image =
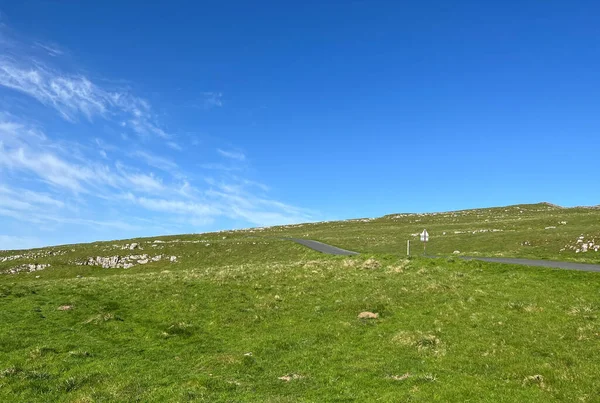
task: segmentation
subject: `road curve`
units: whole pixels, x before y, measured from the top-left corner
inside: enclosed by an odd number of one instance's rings
[[[540,260],[516,258],[471,257],[460,257],[465,260],[477,260],[489,262],[498,263],[521,265],[544,267],[574,270],[596,272],[600,272],[600,264],[591,264],[568,262],[554,261]]]
[[[591,264],[568,262],[542,260],[515,258],[474,257],[473,257],[463,256],[460,259],[469,260],[476,260],[497,263],[531,266],[574,270],[596,272],[600,272],[600,264]],[[312,249],[326,254],[337,255],[357,255],[360,253],[343,249],[316,241],[312,240],[295,238],[284,238]],[[438,258],[442,256],[427,256],[434,258]]]
[[[322,253],[333,255],[344,255],[348,256],[353,255],[357,255],[358,252],[351,251],[339,248],[316,241],[312,240],[293,238],[285,238],[287,239]]]

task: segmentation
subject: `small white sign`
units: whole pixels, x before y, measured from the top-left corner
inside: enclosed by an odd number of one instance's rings
[[[428,242],[429,238],[429,234],[428,234],[427,230],[424,230],[420,235],[421,241],[424,242]]]

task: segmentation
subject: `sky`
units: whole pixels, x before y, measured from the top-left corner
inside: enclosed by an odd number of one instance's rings
[[[0,0],[0,250],[167,234],[193,233],[281,224],[379,216],[392,213],[440,211],[546,201],[566,206],[600,204],[600,189],[598,185],[600,64],[600,4],[590,1],[421,1],[417,2],[367,1],[126,1],[76,2],[49,0]]]

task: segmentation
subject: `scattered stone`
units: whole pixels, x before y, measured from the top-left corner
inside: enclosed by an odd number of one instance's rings
[[[412,374],[406,373],[404,374],[399,376],[397,375],[393,375],[389,377],[390,379],[398,381],[402,381],[407,379],[412,376],[410,375]]]
[[[282,380],[288,382],[292,380],[301,379],[303,378],[303,376],[296,374],[290,374],[277,378],[280,380]]]
[[[103,268],[122,268],[127,269],[132,267],[136,264],[148,264],[150,261],[155,262],[162,260],[163,256],[159,255],[152,257],[147,254],[142,254],[140,255],[119,256],[101,257],[102,256],[88,258],[85,262],[75,262],[79,265],[96,266],[100,266]],[[178,260],[176,256],[170,256],[170,262],[175,262]]]
[[[586,236],[580,235],[572,244],[568,244],[561,248],[560,253],[568,250],[573,251],[576,253],[585,253],[593,251],[597,253],[600,249],[600,245],[596,244],[596,239],[594,238],[590,240],[588,238],[586,241]]]
[[[21,255],[13,255],[11,256],[7,256],[0,258],[0,262],[5,262],[14,260],[19,259],[25,256]]]
[[[252,352],[248,352],[243,355],[245,356],[251,356],[254,354]]]
[[[130,250],[134,250],[134,249],[138,248],[138,243],[132,243],[129,247]]]
[[[455,254],[460,254],[460,251],[458,250],[456,250],[452,253]]]
[[[347,258],[342,262],[343,266],[347,268],[351,267],[355,267],[357,265],[358,261],[353,259]]]
[[[18,266],[4,271],[4,273],[9,274],[15,274],[23,272],[34,272],[46,269],[46,268],[52,266],[49,264],[25,264]]]
[[[60,306],[56,309],[63,311],[72,310],[73,308],[73,306],[71,305],[62,305],[64,306]]]
[[[380,262],[373,258],[369,258],[363,263],[362,268],[365,269],[376,269],[380,267],[381,266]]]
[[[378,319],[380,314],[371,312],[366,311],[359,313],[358,318],[361,319]]]
[[[536,374],[537,375],[528,376],[523,380],[523,384],[524,386],[530,384],[537,384],[540,388],[544,389],[545,387],[544,378],[542,375]]]
[[[0,263],[5,262],[11,261],[19,259],[37,259],[50,256],[58,256],[66,254],[68,252],[65,250],[42,250],[44,251],[30,252],[23,254],[12,255],[0,257]]]

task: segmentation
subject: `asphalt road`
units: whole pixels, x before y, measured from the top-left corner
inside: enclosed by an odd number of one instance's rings
[[[312,249],[326,254],[337,255],[357,255],[359,252],[350,251],[339,248],[316,241],[304,239],[290,238],[288,239],[297,243],[305,246]]]
[[[497,263],[543,267],[596,272],[600,272],[600,264],[589,264],[568,262],[541,260],[514,258],[472,257],[459,257],[465,260],[476,260]],[[312,240],[293,238],[287,238],[287,239],[312,249],[326,254],[337,255],[356,255],[360,253],[352,251],[339,248],[316,241]],[[431,257],[438,257],[436,256],[428,256]]]

